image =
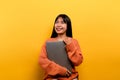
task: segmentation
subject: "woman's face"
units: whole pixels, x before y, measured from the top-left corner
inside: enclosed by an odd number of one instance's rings
[[[58,35],[61,34],[59,35],[63,34],[66,34],[67,26],[67,24],[63,21],[62,17],[59,17],[55,23],[55,30]]]

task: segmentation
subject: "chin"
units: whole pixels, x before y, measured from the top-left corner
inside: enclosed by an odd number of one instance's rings
[[[56,33],[59,34],[64,34],[62,33]]]
[[[55,32],[58,34],[63,34],[63,32]]]

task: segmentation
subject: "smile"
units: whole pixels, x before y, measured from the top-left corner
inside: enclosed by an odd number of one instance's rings
[[[55,29],[57,30],[58,31],[59,31],[63,29],[64,28],[60,27]]]

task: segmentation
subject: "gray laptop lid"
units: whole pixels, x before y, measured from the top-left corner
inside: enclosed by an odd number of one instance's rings
[[[65,49],[65,45],[63,41],[57,41],[55,42],[46,42],[46,49],[48,58],[52,61],[53,61],[58,64],[62,66],[67,68],[68,70],[72,72],[72,66],[70,61],[68,57]]]

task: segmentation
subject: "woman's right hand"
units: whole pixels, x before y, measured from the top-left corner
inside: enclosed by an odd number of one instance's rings
[[[67,77],[71,76],[71,73],[68,69],[65,74],[66,78]]]

